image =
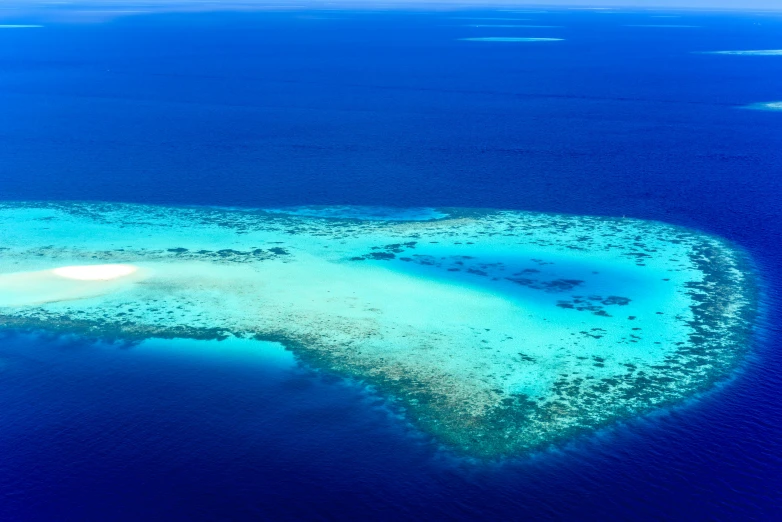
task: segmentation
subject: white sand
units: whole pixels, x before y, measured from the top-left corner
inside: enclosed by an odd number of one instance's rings
[[[101,264],[99,265],[83,265],[67,266],[51,269],[17,272],[0,275],[0,306],[27,306],[66,301],[70,301],[101,296],[131,287],[133,283],[144,278],[147,273],[136,266],[128,264]]]
[[[130,275],[138,271],[138,267],[127,264],[102,264],[100,265],[67,266],[58,268],[51,271],[56,275],[65,278],[86,281],[109,280],[116,279]]]

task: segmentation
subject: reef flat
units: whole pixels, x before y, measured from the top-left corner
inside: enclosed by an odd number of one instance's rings
[[[281,342],[307,365],[366,381],[402,408],[411,422],[457,452],[484,458],[517,455],[689,397],[727,377],[748,350],[756,303],[755,279],[743,252],[722,239],[691,230],[650,221],[487,210],[445,209],[388,210],[353,207],[266,209],[183,208],[101,203],[0,203],[0,327],[25,330],[44,330],[129,343],[155,338],[219,339],[229,337]]]

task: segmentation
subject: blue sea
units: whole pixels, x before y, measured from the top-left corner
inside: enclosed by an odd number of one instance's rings
[[[682,406],[625,423],[530,456],[490,463],[459,457],[415,429],[400,410],[366,385],[310,369],[277,346],[251,358],[222,356],[223,348],[184,341],[148,341],[136,347],[87,343],[76,338],[3,332],[0,338],[0,520],[9,521],[270,520],[631,520],[782,520],[782,112],[741,109],[752,103],[782,101],[782,57],[711,55],[708,51],[782,48],[782,13],[538,10],[524,14],[493,10],[429,11],[263,10],[88,14],[68,5],[8,14],[0,23],[43,27],[0,28],[0,200],[84,200],[241,207],[308,205],[357,205],[497,208],[652,219],[692,227],[728,238],[751,252],[762,282],[762,311],[751,356],[733,379]],[[466,41],[462,38],[560,38],[536,42]],[[538,25],[555,27],[475,27],[491,25]]]

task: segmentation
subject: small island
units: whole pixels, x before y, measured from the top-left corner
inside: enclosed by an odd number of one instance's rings
[[[741,249],[722,239],[694,230],[643,220],[472,209],[387,209],[352,207],[317,207],[274,209],[229,209],[206,207],[168,207],[102,203],[1,203],[0,327],[25,331],[46,331],[130,344],[153,338],[223,339],[230,337],[280,342],[304,364],[366,382],[401,408],[412,423],[457,453],[485,459],[521,455],[657,408],[677,404],[728,378],[749,350],[757,303],[757,286],[751,262]]]

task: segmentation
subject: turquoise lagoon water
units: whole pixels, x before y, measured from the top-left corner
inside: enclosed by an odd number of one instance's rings
[[[685,399],[729,375],[744,354],[755,305],[754,285],[743,254],[724,240],[694,231],[649,221],[486,210],[332,207],[257,210],[88,203],[7,203],[0,206],[0,225],[6,231],[0,265],[0,325],[23,330],[44,330],[130,344],[180,357],[226,357],[238,360],[270,360],[281,368],[299,362],[370,383],[403,407],[409,421],[459,453],[485,458],[520,454],[638,413]],[[111,280],[59,279],[50,271],[58,267],[122,263],[139,268],[134,274]],[[226,344],[198,344],[228,338]]]

